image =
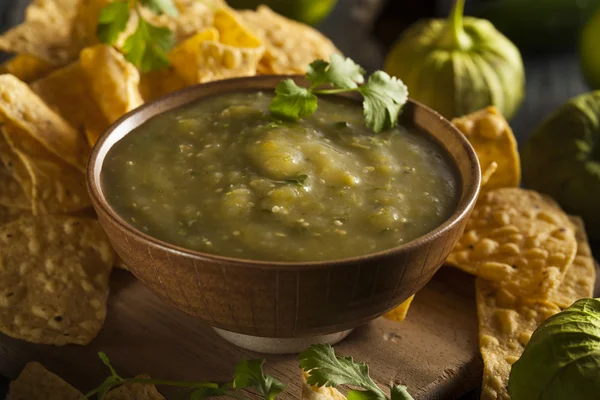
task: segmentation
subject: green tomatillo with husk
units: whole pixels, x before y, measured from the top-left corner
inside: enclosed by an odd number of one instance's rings
[[[401,35],[386,58],[385,65],[386,72],[399,78],[407,85],[412,97],[437,111],[447,118],[455,118],[493,104],[508,120],[514,115],[523,100],[525,79],[523,64],[519,49],[487,20],[470,17],[463,17],[464,0],[457,0],[449,19],[438,19],[419,21]]]

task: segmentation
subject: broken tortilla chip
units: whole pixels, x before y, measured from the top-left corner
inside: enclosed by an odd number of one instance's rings
[[[141,105],[143,101],[139,89],[140,76],[138,71],[132,64],[125,60],[124,56],[113,48],[106,45],[99,45],[81,50],[80,59],[81,66],[87,75],[92,94],[110,125],[125,114]]]
[[[401,322],[405,320],[407,313],[414,298],[414,295],[412,295],[400,305],[382,316],[385,318],[397,322]]]
[[[9,74],[13,75],[25,83],[29,83],[42,77],[48,74],[57,68],[57,66],[32,55],[24,54],[20,54],[15,56],[1,65],[0,66],[0,74]]]
[[[70,27],[71,49],[78,54],[80,50],[86,47],[100,43],[97,36],[97,28],[101,10],[113,0],[85,0],[79,1],[75,10],[73,21]]]
[[[49,371],[42,365],[36,362],[29,362],[21,372],[17,379],[11,382],[6,400],[80,400],[84,395],[61,378]]]
[[[97,335],[105,319],[109,276],[114,260],[114,253],[98,221],[60,216],[24,217],[0,228],[0,257],[3,267],[0,271],[0,332],[12,337],[35,343],[62,345],[73,343],[84,345],[88,343]]]
[[[48,107],[41,98],[37,95],[23,82],[11,75],[0,75],[0,122],[26,133],[33,138],[42,146],[76,168],[84,172],[90,151],[89,146],[81,135],[76,131],[62,118]]]
[[[108,392],[103,399],[107,400],[165,400],[165,397],[161,395],[153,384],[135,383],[128,383]],[[150,379],[149,375],[137,375],[135,379]]]
[[[301,396],[301,400],[346,400],[346,398],[343,394],[333,387],[323,386],[322,387],[312,386],[307,383],[308,374],[304,371],[302,371],[302,379]]]
[[[491,282],[478,278],[476,282],[476,298],[479,323],[479,330],[480,348],[484,363],[483,382],[481,400],[510,400],[507,387],[511,367],[520,357],[532,334],[539,325],[552,315],[560,312],[560,308],[553,303],[542,301],[536,301],[517,297],[505,290],[497,287]]]
[[[504,187],[516,187],[520,186],[521,172],[520,160],[516,140],[508,123],[501,115],[495,107],[491,106],[453,120],[453,124],[465,135],[473,147],[478,157],[485,181],[482,178],[482,190],[486,191]]]
[[[256,11],[247,10],[238,12],[243,21],[262,41],[265,48],[265,52],[259,67],[259,72],[265,74],[304,74],[309,64],[316,59],[329,60],[332,53],[340,54],[339,50],[335,47],[331,41],[315,29],[303,24],[284,17],[274,12],[265,5],[260,5]]]
[[[562,282],[559,287],[552,292],[549,297],[549,301],[553,302],[563,309],[568,308],[576,301],[582,298],[589,298],[593,297],[596,278],[596,271],[594,259],[589,245],[583,221],[580,217],[570,217],[571,221],[575,228],[575,232],[577,243],[577,252],[575,258],[569,267]]]
[[[447,263],[474,275],[497,282],[503,287],[517,295],[545,299],[560,285],[569,266],[574,259],[577,247],[573,226],[567,216],[554,201],[533,191],[516,188],[501,188],[483,194],[479,199],[474,209],[463,234],[447,259]]]
[[[74,56],[70,50],[70,28],[73,20],[74,0],[37,0],[27,7],[25,14],[25,21],[4,33],[0,37],[0,50],[12,54],[26,54],[40,59],[54,65],[64,65]]]

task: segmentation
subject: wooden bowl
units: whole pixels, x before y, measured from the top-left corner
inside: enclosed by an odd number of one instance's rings
[[[127,223],[108,204],[103,191],[101,172],[106,155],[115,143],[150,118],[210,95],[241,90],[272,90],[284,76],[261,76],[219,81],[195,86],[171,94],[143,106],[120,119],[100,139],[93,150],[88,167],[87,176],[89,191],[100,221],[116,251],[134,275],[162,299],[180,310],[198,317],[213,327],[230,332],[260,337],[279,338],[302,338],[341,332],[361,325],[394,308],[423,287],[440,267],[461,234],[478,195],[480,183],[480,170],[476,154],[464,136],[448,121],[433,111],[413,101],[407,103],[401,115],[402,123],[414,125],[435,138],[450,154],[460,175],[460,200],[451,217],[439,227],[419,238],[395,248],[369,255],[341,260],[318,262],[268,262],[222,257],[181,248],[148,236]],[[298,83],[305,84],[302,77],[292,76]]]

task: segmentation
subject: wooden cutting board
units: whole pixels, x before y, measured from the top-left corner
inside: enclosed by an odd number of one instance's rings
[[[165,304],[127,272],[116,269],[112,277],[112,292],[109,299],[107,320],[100,334],[90,345],[57,347],[31,344],[0,335],[0,374],[14,379],[28,361],[38,361],[84,392],[98,385],[106,376],[107,372],[96,355],[98,351],[106,352],[122,376],[129,376],[145,372],[156,378],[198,381],[231,379],[236,363],[244,358],[267,358],[266,371],[274,375],[287,385],[283,400],[300,398],[300,372],[295,356],[264,356],[237,348],[224,341],[207,325]],[[482,364],[478,349],[477,320],[474,297],[474,278],[457,270],[443,267],[426,287],[416,295],[406,321],[399,323],[380,318],[355,330],[347,339],[336,346],[336,352],[368,363],[373,380],[387,388],[391,382],[405,384],[416,399],[455,399],[477,387],[481,382]],[[168,396],[175,393],[162,390]]]

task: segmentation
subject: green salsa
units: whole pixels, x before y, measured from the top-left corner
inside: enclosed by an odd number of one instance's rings
[[[365,127],[360,104],[336,97],[320,98],[318,110],[310,117],[298,122],[284,122],[273,118],[267,111],[273,94],[261,92],[238,92],[211,97],[154,117],[127,135],[112,147],[104,161],[102,183],[108,201],[120,216],[138,229],[158,239],[193,250],[236,258],[278,261],[313,261],[337,259],[363,255],[395,247],[419,237],[440,225],[450,216],[457,203],[459,183],[455,167],[439,144],[415,128],[400,126],[375,135]]]

